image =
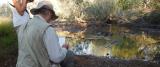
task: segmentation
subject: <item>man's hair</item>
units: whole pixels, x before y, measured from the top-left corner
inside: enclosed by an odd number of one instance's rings
[[[46,7],[48,6],[44,6],[40,8],[37,13],[40,14],[44,15],[48,15],[50,11],[51,12],[52,11],[48,8]]]
[[[49,10],[44,8],[39,9],[39,13],[38,11],[39,14],[48,15]]]
[[[49,15],[47,14],[52,13],[52,17],[51,15],[52,19],[57,19],[59,17],[57,16],[56,16],[55,12],[47,6],[45,5],[43,6],[39,9],[35,11],[34,11],[36,16],[36,14]]]
[[[28,0],[28,2],[33,2],[35,0]]]

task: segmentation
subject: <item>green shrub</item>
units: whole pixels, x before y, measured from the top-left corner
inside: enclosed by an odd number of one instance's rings
[[[12,66],[15,66],[18,53],[18,49],[17,45],[18,47],[16,32],[15,32],[12,24],[10,18],[8,18],[0,17],[0,58],[1,56],[0,62],[0,66],[5,67],[5,66],[7,67]],[[6,66],[6,65],[7,63],[7,66]]]
[[[56,6],[57,10],[57,14],[59,14],[59,15],[62,19],[77,20],[78,17],[78,19],[87,20],[95,20],[97,21],[102,20],[102,21],[106,19],[111,16],[114,16],[119,17],[124,16],[128,17],[129,14],[134,15],[132,14],[134,11],[134,14],[138,15],[138,16],[143,14],[144,6],[145,5],[144,0],[62,0],[56,1],[58,0],[53,0],[54,4],[52,5]],[[151,8],[155,9],[159,9],[160,8],[160,4],[159,1],[155,0],[149,0],[151,1],[147,4],[147,8],[149,9]]]
[[[85,20],[103,20],[103,19],[108,17],[110,13],[111,15],[112,11],[115,11],[112,9],[116,9],[114,7],[116,3],[114,3],[118,0],[61,0],[60,2],[59,0],[60,6],[56,8],[59,8],[57,9],[61,11],[57,12],[60,16],[61,18],[65,19],[76,20],[74,19],[79,18]]]
[[[158,0],[152,0],[149,5],[152,9],[160,10],[160,1]]]
[[[0,47],[2,48],[5,47],[3,48],[8,47],[9,47],[9,46],[17,43],[17,38],[16,33],[10,20],[8,19],[6,20],[1,20],[0,23]]]

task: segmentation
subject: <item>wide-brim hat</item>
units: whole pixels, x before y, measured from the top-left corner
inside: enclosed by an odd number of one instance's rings
[[[59,17],[56,15],[51,2],[49,1],[42,1],[38,3],[37,7],[30,10],[31,14],[35,15],[38,14],[40,9],[43,8],[51,10],[53,14],[52,17],[52,19],[57,19]],[[45,7],[44,8],[44,6],[45,6]]]

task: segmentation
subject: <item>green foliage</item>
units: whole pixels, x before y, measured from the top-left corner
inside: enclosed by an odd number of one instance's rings
[[[124,36],[124,37],[119,36],[115,37],[114,35],[114,38],[119,38],[120,43],[119,43],[116,45],[112,47],[112,52],[113,56],[114,56],[125,59],[130,59],[135,57],[138,52],[138,50],[137,43],[131,39],[127,37]]]
[[[155,54],[159,52],[160,48],[159,50],[159,42],[151,37],[146,35],[143,33],[144,34],[140,34],[134,35],[136,34],[132,35],[134,34],[128,34],[127,36],[127,34],[123,36],[117,35],[113,35],[112,38],[117,40],[120,42],[112,47],[112,52],[113,56],[124,59],[128,59],[141,58],[141,59],[146,56],[150,57],[145,59],[147,59],[151,60],[154,56]]]
[[[1,43],[0,47],[2,48],[5,47],[3,48],[9,47],[9,46],[17,43],[17,41],[16,32],[15,32],[10,20],[2,20],[1,18],[0,25],[0,45]]]
[[[17,55],[18,53],[17,54],[18,50],[17,52],[18,47],[16,46],[18,46],[16,32],[14,30],[13,26],[11,22],[11,19],[10,18],[0,17],[0,58],[1,56],[0,62],[2,67],[6,66],[6,64],[8,64],[7,67],[8,66],[12,64],[15,64],[12,66],[15,66],[16,62]],[[11,63],[9,64],[8,63]]]
[[[151,1],[152,2],[148,5],[152,8],[158,10],[160,10],[160,1],[158,0],[155,0]]]
[[[59,0],[61,1],[54,0],[57,1],[60,6],[59,6],[56,8],[60,11],[58,12],[57,12],[60,16],[61,18],[71,20],[77,20],[77,18],[81,20],[90,20],[103,21],[110,17],[111,16],[120,17],[124,16],[123,17],[127,18],[130,22],[130,17],[133,17],[134,14],[134,17],[140,17],[145,13],[143,13],[145,5],[144,0]],[[159,9],[160,5],[159,1],[155,0],[149,0],[152,1],[147,4],[146,5],[148,9],[152,9],[151,8],[155,9]]]
[[[128,49],[130,49],[136,47],[136,42],[125,36],[123,37],[121,37],[119,41],[121,42],[115,46],[119,49],[125,49],[123,48]]]
[[[143,0],[119,0],[118,5],[124,10],[130,9],[136,7],[137,9],[137,7],[142,5]]]
[[[97,39],[93,41],[93,44],[100,46],[103,46],[108,42],[104,39]]]
[[[131,5],[129,4],[132,4],[128,2],[130,1],[124,0],[119,0],[119,4],[121,8],[122,7],[123,10],[128,9]]]
[[[66,38],[66,43],[70,45],[71,47],[75,47],[77,45],[81,43],[81,41],[85,41],[83,39],[77,38],[76,39],[70,38]]]
[[[115,10],[112,9],[116,9],[114,7],[116,3],[113,1],[117,1],[115,0],[110,1],[112,0],[99,0],[101,1],[97,0],[65,0],[65,1],[63,0],[61,2],[60,0],[61,6],[59,8],[61,11],[60,10],[59,14],[61,17],[62,18],[72,20],[76,20],[78,18],[85,20],[102,20],[106,19],[109,15],[109,14],[113,13],[111,12]]]
[[[117,48],[121,49],[125,49],[123,48],[127,49],[131,49],[135,47],[136,47],[136,42],[135,42],[130,39],[126,37],[122,37],[124,38],[120,41],[122,42],[118,44],[117,47]]]
[[[97,1],[96,3],[92,4],[91,4],[85,9],[83,10],[85,10],[86,18],[88,17],[88,19],[102,20],[107,18],[111,12],[113,7],[112,3],[111,2],[106,0],[101,0],[103,1]]]

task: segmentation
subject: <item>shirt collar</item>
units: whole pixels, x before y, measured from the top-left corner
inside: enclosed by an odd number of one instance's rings
[[[36,16],[43,20],[44,21],[48,22],[43,18],[43,17],[39,15],[34,15]]]
[[[43,20],[43,22],[44,20],[47,24],[52,25],[48,23],[43,17],[39,15],[34,15],[36,16]]]

